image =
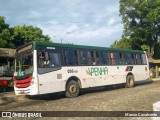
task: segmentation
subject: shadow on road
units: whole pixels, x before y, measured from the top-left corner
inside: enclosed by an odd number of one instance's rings
[[[7,92],[13,92],[14,90],[14,88],[12,87],[4,87],[0,86],[0,93]]]
[[[116,90],[120,89],[125,88],[125,84],[114,84],[116,85],[111,85],[99,87],[89,88],[83,90],[80,94],[80,95],[84,95],[89,93],[93,93],[107,91]],[[153,80],[144,80],[146,81],[142,80],[144,81],[136,81],[135,83],[135,87],[138,86],[149,84],[153,83]]]
[[[149,84],[153,83],[153,80],[149,79],[151,80],[138,81],[135,82],[135,86],[146,85],[144,84]]]
[[[63,98],[65,98],[64,92],[60,92],[58,93],[51,93],[47,94],[37,95],[32,96],[30,95],[26,95],[26,98],[34,100],[55,100]]]
[[[79,95],[81,95],[79,96],[87,94],[91,93],[94,93],[106,91],[115,90],[124,88],[125,85],[123,84],[118,84],[114,85],[111,85],[98,87],[88,88],[81,90]],[[33,100],[55,100],[65,98],[65,93],[63,92],[59,92],[61,93],[53,93],[41,95],[37,95],[31,96],[27,95],[26,97]],[[139,86],[153,83],[153,80],[147,80],[145,81],[141,81],[135,82],[135,86]]]

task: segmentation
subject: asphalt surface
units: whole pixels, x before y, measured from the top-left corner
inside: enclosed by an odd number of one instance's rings
[[[51,94],[35,96],[31,97],[27,96],[18,96],[14,95],[14,92],[10,92],[0,93],[1,97],[1,100],[6,101],[0,104],[0,110],[7,111],[152,111],[153,109],[153,103],[160,101],[160,78],[141,82],[137,83],[135,87],[130,89],[131,88],[123,88],[120,86],[110,86],[99,88],[89,89],[82,91],[78,97],[74,98],[65,98],[63,93],[55,94]],[[98,118],[89,117],[85,117],[85,119],[117,119],[119,120],[124,119],[128,120],[128,118],[119,117],[117,118],[98,117]],[[129,119],[138,120],[136,119],[143,120],[150,120],[153,118],[147,117],[129,117]],[[68,117],[67,118],[61,117],[53,117],[49,119],[68,119],[72,120],[77,119],[83,119],[80,117],[76,117],[72,118]],[[31,118],[30,117],[31,120],[36,118]],[[48,119],[49,118],[42,118],[44,119]],[[160,118],[159,118],[155,120],[159,120]],[[37,118],[38,119],[43,119],[41,118]]]
[[[0,94],[0,105],[8,104],[12,102],[16,102],[20,100],[24,100],[30,98],[30,96],[20,95],[15,95],[14,90],[13,88],[8,88],[10,89],[3,89],[5,90],[1,89]],[[160,81],[160,78],[155,78],[150,80],[139,82],[141,83],[136,83],[139,84],[144,84],[154,82]],[[38,96],[34,96],[33,99],[37,97]],[[44,94],[43,96],[45,96]]]

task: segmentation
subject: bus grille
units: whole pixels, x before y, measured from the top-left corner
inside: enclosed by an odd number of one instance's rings
[[[16,80],[14,77],[15,86],[18,88],[26,88],[30,86],[32,78],[32,76],[31,76],[27,78],[22,80]]]

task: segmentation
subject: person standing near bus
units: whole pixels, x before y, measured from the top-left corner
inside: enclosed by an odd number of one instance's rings
[[[160,67],[158,67],[158,75],[160,78]]]

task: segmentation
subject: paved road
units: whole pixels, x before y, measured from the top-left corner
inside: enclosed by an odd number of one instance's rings
[[[18,104],[16,103],[12,103],[8,105],[6,105],[0,106],[1,111],[2,110],[13,111],[62,111],[152,111],[153,107],[152,106],[154,102],[160,101],[160,81],[152,82],[153,81],[149,81],[147,82],[138,84],[138,85],[133,88],[123,88],[120,86],[104,87],[97,89],[91,89],[81,92],[80,96],[79,96],[75,98],[65,98],[63,94],[52,94],[40,96],[33,97],[29,99],[27,98],[20,100],[19,100]],[[100,117],[97,119],[125,119],[127,120],[128,118],[105,118]],[[142,119],[146,120],[147,119],[152,119],[148,117],[146,118],[139,118],[135,117],[137,118],[129,118],[131,119]],[[69,119],[83,119],[78,117],[77,117],[75,118],[66,118]],[[54,119],[67,119],[65,118],[51,118]],[[92,118],[86,117],[85,119],[94,119]],[[96,119],[98,118],[93,118]]]

